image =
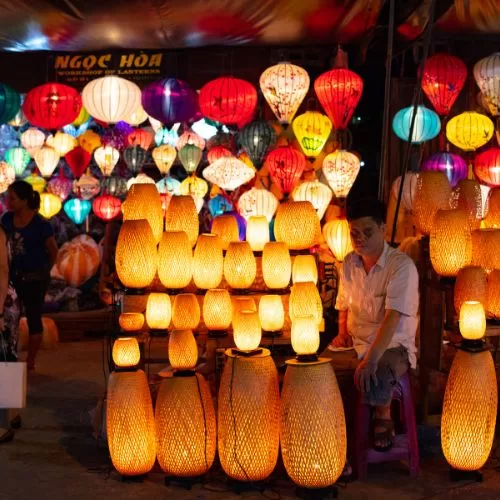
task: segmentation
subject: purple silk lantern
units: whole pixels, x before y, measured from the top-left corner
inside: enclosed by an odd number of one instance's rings
[[[180,122],[187,122],[195,119],[199,112],[198,96],[188,84],[181,80],[173,78],[167,78],[147,85],[142,91],[142,105],[144,109],[149,115],[165,124],[170,125]]]
[[[445,173],[452,187],[455,187],[460,180],[467,178],[468,172],[467,164],[463,158],[455,154],[447,152],[440,152],[432,155],[423,162],[421,169],[423,171],[440,171]]]

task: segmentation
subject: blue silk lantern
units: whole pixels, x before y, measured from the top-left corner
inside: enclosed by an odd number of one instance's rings
[[[76,138],[83,134],[88,128],[90,123],[90,119],[89,121],[77,126],[71,124],[63,127],[63,131],[68,134]]]
[[[180,182],[174,178],[170,177],[165,177],[156,183],[159,194],[170,194],[176,196],[181,194],[180,189]]]
[[[458,182],[463,179],[466,179],[468,174],[468,169],[466,161],[458,155],[447,152],[439,152],[432,155],[423,162],[421,169],[423,171],[440,171],[445,173],[452,187],[455,187]]]
[[[423,106],[418,106],[414,126],[411,142],[417,144],[433,139],[438,135],[441,129],[441,124],[438,115],[433,111]],[[409,141],[410,128],[413,112],[413,106],[399,110],[394,116],[392,124],[393,131],[398,137],[404,141]]]
[[[208,205],[209,211],[213,218],[217,216],[222,215],[234,209],[234,207],[231,201],[225,197],[221,195],[217,195],[209,200]]]
[[[92,205],[90,201],[77,198],[72,199],[67,201],[64,205],[64,211],[74,224],[82,224],[90,213]]]
[[[9,86],[5,84],[0,84],[0,125],[7,122],[15,117],[20,108],[21,102],[20,94],[13,89]]]
[[[265,157],[276,140],[276,134],[272,126],[267,122],[258,120],[251,123],[242,129],[239,136],[240,144],[249,156],[252,162],[259,170]]]
[[[161,128],[156,132],[154,140],[156,145],[159,146],[166,144],[176,147],[178,142],[179,138],[177,127],[172,127],[172,129],[165,128]]]

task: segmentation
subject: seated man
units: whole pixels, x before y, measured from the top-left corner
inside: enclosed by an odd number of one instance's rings
[[[360,361],[354,376],[356,387],[361,391],[364,403],[374,407],[373,440],[374,448],[379,451],[387,451],[393,446],[394,428],[391,416],[391,405],[393,390],[398,378],[406,372],[409,366],[415,369],[416,363],[415,335],[417,326],[418,302],[418,273],[413,261],[405,254],[392,248],[384,241],[385,211],[383,203],[375,199],[364,199],[353,203],[347,210],[351,239],[354,251],[347,255],[341,267],[339,289],[335,308],[339,311],[339,333],[330,346],[337,347],[354,347]]]

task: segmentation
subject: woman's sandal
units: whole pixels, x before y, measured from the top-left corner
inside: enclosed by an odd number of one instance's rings
[[[380,452],[387,452],[392,448],[395,435],[394,430],[394,425],[393,421],[388,419],[374,418],[373,423],[373,449]],[[374,445],[378,441],[387,441],[388,445],[384,446]],[[385,430],[376,432],[375,429],[378,428],[382,428]]]

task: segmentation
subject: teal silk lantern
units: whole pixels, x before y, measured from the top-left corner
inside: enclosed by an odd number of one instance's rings
[[[92,205],[90,201],[77,198],[72,199],[67,201],[64,205],[64,211],[74,224],[82,224],[90,213]]]
[[[6,123],[15,117],[20,108],[21,102],[20,94],[13,89],[9,86],[5,84],[0,84],[0,124]]]
[[[13,167],[17,178],[22,175],[30,161],[31,158],[28,152],[22,147],[14,147],[7,150],[5,154],[5,159],[8,164]]]
[[[225,214],[225,213],[233,210],[234,208],[232,202],[227,198],[219,194],[209,200],[208,205],[209,210],[212,217],[214,217]]]
[[[418,106],[414,126],[411,142],[417,144],[433,139],[439,134],[441,127],[440,119],[435,112],[423,106]],[[394,133],[401,139],[405,141],[409,140],[410,129],[413,112],[413,106],[399,110],[394,116],[392,126]]]

